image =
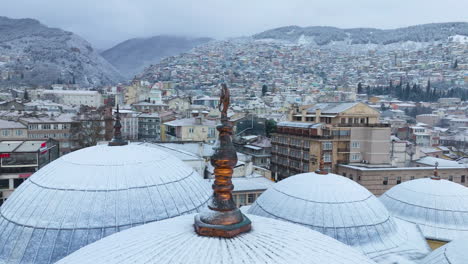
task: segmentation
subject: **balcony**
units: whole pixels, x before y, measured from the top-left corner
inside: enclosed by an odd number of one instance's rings
[[[350,148],[339,148],[337,149],[338,153],[349,153],[350,152]]]

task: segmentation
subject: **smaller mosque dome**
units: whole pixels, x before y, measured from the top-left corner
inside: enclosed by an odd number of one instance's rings
[[[250,232],[243,233],[234,238],[205,237],[197,235],[193,228],[194,215],[182,216],[136,227],[108,237],[81,249],[58,262],[62,264],[92,264],[104,261],[109,264],[116,263],[156,263],[160,264],[185,263],[197,264],[214,263],[233,264],[258,263],[287,264],[285,263],[306,264],[376,264],[357,251],[331,238],[301,226],[281,221],[251,215],[247,216],[252,220],[253,227]]]
[[[289,177],[275,184],[262,194],[249,209],[248,213],[286,221],[303,225],[336,239],[361,251],[368,256],[380,263],[405,263],[410,259],[419,259],[425,256],[429,251],[426,241],[416,226],[393,218],[381,202],[369,191],[354,181],[336,174],[305,173]],[[406,260],[400,262],[401,258]]]
[[[210,185],[190,167],[175,157],[159,149],[135,144],[115,146],[100,145],[79,150],[61,157],[37,171],[15,191],[0,209],[0,263],[53,263],[84,246],[111,234],[139,225],[185,214],[194,213],[205,207],[211,195]]]
[[[387,208],[395,217],[418,225],[426,238],[431,240],[446,241],[450,241],[459,237],[468,236],[468,188],[448,180],[435,180],[431,178],[423,178],[405,182],[395,186],[383,194],[380,199]]]
[[[468,264],[468,237],[464,237],[466,238],[457,239],[435,250],[420,262],[422,264]]]

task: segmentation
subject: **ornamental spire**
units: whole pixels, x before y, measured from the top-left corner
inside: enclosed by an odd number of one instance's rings
[[[324,163],[323,156],[322,156],[319,163],[319,169],[314,173],[318,174],[322,174],[325,175],[329,173],[324,169]]]
[[[108,142],[108,146],[121,146],[126,145],[129,143],[122,138],[121,129],[122,126],[120,120],[119,105],[117,105],[116,114],[115,120],[113,137],[109,143]]]
[[[439,180],[441,179],[438,173],[438,167],[439,163],[437,162],[435,162],[435,164],[434,173],[432,177],[431,175],[431,179],[435,180]]]
[[[211,163],[214,168],[215,180],[212,186],[213,190],[213,194],[208,204],[207,210],[195,216],[195,230],[199,235],[204,236],[231,238],[239,234],[250,231],[251,227],[251,222],[237,207],[232,198],[232,191],[234,187],[232,183],[232,176],[234,167],[238,162],[236,151],[231,141],[232,131],[232,126],[227,116],[227,112],[230,102],[230,93],[225,83],[221,84],[221,92],[220,101],[218,107],[221,112],[221,125],[217,126],[219,133],[218,141],[219,145],[211,159]]]

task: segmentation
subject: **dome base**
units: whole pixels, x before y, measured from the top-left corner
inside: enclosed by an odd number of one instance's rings
[[[236,236],[242,233],[247,232],[251,230],[251,222],[249,218],[242,213],[242,221],[238,223],[230,225],[215,225],[204,223],[201,219],[199,213],[195,217],[195,222],[194,227],[197,234],[201,236],[220,237],[227,238],[231,238]]]

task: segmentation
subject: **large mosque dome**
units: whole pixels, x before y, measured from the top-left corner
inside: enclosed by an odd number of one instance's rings
[[[336,239],[359,250],[378,262],[383,263],[406,263],[410,260],[422,258],[430,251],[422,235],[416,226],[393,218],[381,202],[369,191],[357,183],[344,177],[335,174],[305,173],[290,177],[277,183],[264,192],[249,209],[248,213],[286,221],[303,225]]]
[[[299,225],[252,215],[247,216],[252,220],[253,227],[250,232],[241,234],[234,238],[224,238],[200,236],[195,233],[193,225],[194,221],[194,215],[174,218],[133,228],[105,238],[79,250],[58,262],[60,263],[79,264],[88,264],[101,263],[104,259],[107,264],[120,263],[155,263],[162,264],[183,263],[200,264],[211,263],[234,264],[257,263],[285,264],[289,263],[300,264],[368,264],[375,263],[357,251],[331,238]]]
[[[464,237],[466,238],[457,239],[435,250],[420,262],[422,264],[464,264],[468,263],[468,237]]]
[[[53,263],[84,246],[111,234],[142,224],[196,212],[205,206],[211,194],[211,187],[194,170],[175,157],[159,149],[133,144],[122,146],[113,146],[101,145],[87,148],[70,153],[49,164],[34,174],[15,191],[0,209],[0,263]]]
[[[380,199],[388,209],[395,217],[418,225],[426,238],[430,240],[443,241],[449,241],[463,237],[468,236],[468,188],[448,180],[428,178],[424,178],[405,182],[398,185],[392,188],[383,194]]]

